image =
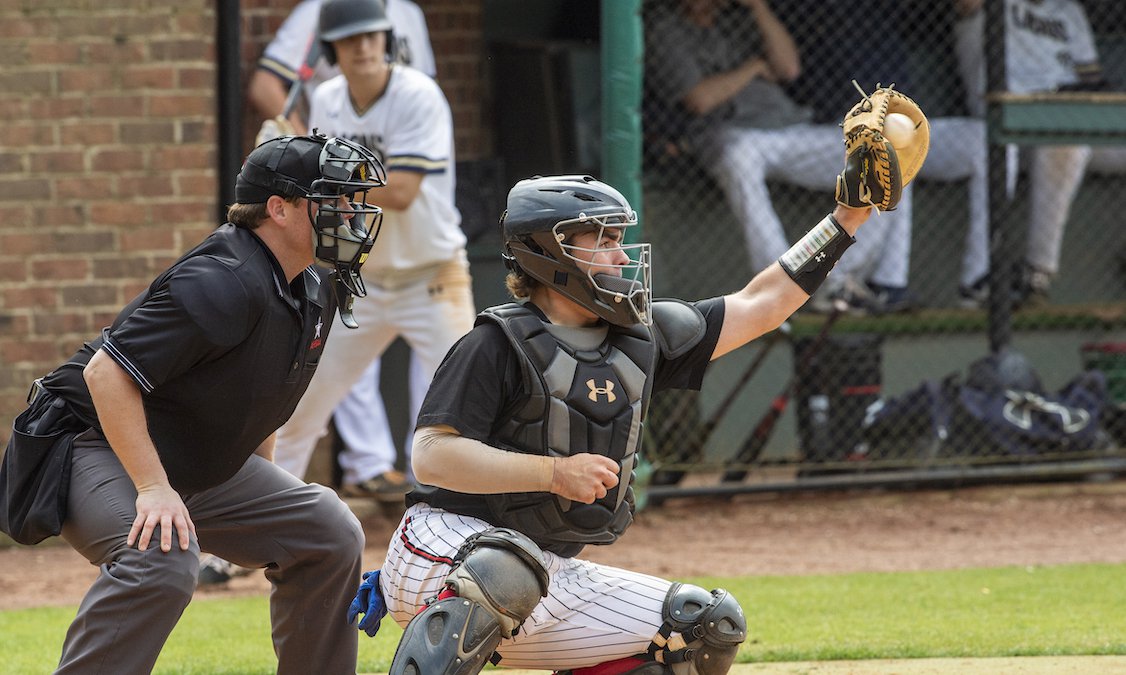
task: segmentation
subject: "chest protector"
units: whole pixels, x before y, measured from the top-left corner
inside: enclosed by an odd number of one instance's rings
[[[479,320],[490,320],[501,326],[520,358],[526,404],[499,427],[491,444],[512,451],[559,457],[586,452],[603,455],[619,463],[620,483],[594,504],[581,504],[547,492],[489,495],[486,499],[497,524],[522,532],[546,550],[568,557],[577,554],[585,544],[610,544],[632,523],[634,506],[632,483],[642,436],[642,422],[650,397],[651,377],[655,367],[658,347],[649,328],[639,324],[629,328],[611,326],[606,339],[595,349],[583,352],[557,340],[535,313],[514,302],[484,311]]]

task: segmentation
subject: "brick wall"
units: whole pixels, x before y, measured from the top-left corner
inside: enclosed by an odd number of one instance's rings
[[[204,237],[216,225],[215,22],[214,2],[103,0],[53,0],[49,3],[0,3],[0,92],[0,198],[0,440],[6,442],[31,380],[50,370],[110,321],[119,309],[174,259]],[[453,107],[459,160],[487,156],[492,144],[483,119],[485,92],[480,3],[455,0],[419,0],[429,22],[440,81]],[[295,3],[276,0],[242,0],[242,66],[244,81],[265,44]],[[251,141],[258,121],[247,118],[243,128],[247,147]]]

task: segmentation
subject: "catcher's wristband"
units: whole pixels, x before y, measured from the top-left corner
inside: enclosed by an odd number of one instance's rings
[[[855,242],[855,238],[848,234],[830,213],[777,260],[781,266],[794,281],[809,295],[813,295],[842,256],[845,250]]]

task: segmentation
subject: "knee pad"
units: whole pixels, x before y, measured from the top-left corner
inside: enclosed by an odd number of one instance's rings
[[[745,617],[739,604],[726,590],[716,589],[709,592],[695,585],[674,583],[667,593],[662,610],[664,623],[651,644],[650,653],[659,661],[669,665],[675,675],[722,675],[728,672],[735,658],[739,646],[746,638],[747,630]]]
[[[466,540],[455,558],[456,564],[444,583],[460,597],[475,601],[494,615],[507,637],[512,636],[548,592],[549,576],[543,556],[538,546],[523,534],[507,528],[491,528]]]
[[[468,538],[454,558],[454,568],[445,580],[447,591],[430,603],[408,623],[395,654],[389,675],[474,675],[484,667],[503,638],[513,636],[547,592],[549,576],[541,551],[529,538],[515,531],[503,528],[493,528]]]

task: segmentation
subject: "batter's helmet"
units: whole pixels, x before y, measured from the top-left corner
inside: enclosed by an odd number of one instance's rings
[[[333,42],[356,35],[377,32],[386,32],[386,39],[388,60],[393,60],[394,39],[392,32],[393,26],[386,13],[385,4],[382,0],[325,0],[321,7],[319,18],[318,31],[323,53],[329,64],[335,65],[337,60]]]
[[[589,264],[590,250],[585,250],[586,258],[575,257],[574,252],[585,252],[571,243],[573,234],[586,231],[601,231],[607,228],[624,228],[637,225],[637,216],[623,195],[612,187],[589,176],[561,176],[536,177],[518,182],[509,192],[506,210],[501,220],[505,263],[511,270],[524,273],[585,307],[612,324],[623,326],[650,322],[651,293],[649,244],[626,244],[621,247],[630,260],[627,264],[601,266],[614,268],[618,274],[595,271]]]
[[[373,245],[382,221],[382,208],[366,202],[367,191],[386,185],[386,172],[378,158],[363,145],[341,138],[329,138],[315,132],[309,136],[284,136],[261,144],[249,154],[236,180],[235,197],[239,204],[265,203],[272,195],[308,199],[309,219],[313,225],[314,255],[321,264],[336,271],[342,284],[355,295],[363,296],[366,292],[359,271]],[[348,207],[342,207],[338,201],[343,196],[349,199]]]

